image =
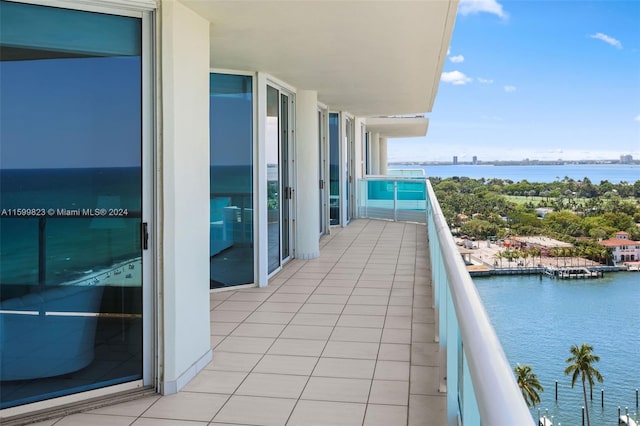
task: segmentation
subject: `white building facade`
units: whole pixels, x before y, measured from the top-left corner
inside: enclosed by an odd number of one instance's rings
[[[457,0],[384,2],[141,0],[13,0],[0,2],[1,153],[0,168],[2,238],[0,322],[0,419],[121,392],[150,388],[165,394],[177,392],[211,360],[209,293],[233,286],[268,286],[269,278],[291,259],[319,257],[319,239],[334,226],[346,226],[357,216],[358,180],[368,174],[386,174],[387,138],[425,135],[428,123],[423,114],[432,110],[455,19]]]

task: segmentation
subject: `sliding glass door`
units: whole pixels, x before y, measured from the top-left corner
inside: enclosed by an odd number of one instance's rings
[[[253,76],[212,73],[210,77],[210,267],[210,288],[217,288],[242,284],[254,283],[253,189]]]
[[[341,222],[340,206],[341,207],[340,197],[341,193],[340,188],[340,113],[329,113],[329,120],[329,202],[330,206],[329,210],[330,218],[330,225],[339,225]]]
[[[148,196],[143,190],[143,113],[144,69],[142,17],[111,15],[1,1],[0,6],[0,84],[2,88],[0,99],[0,254],[0,409],[127,382],[143,379],[143,256],[148,240],[142,210]]]
[[[268,263],[268,272],[271,273],[278,269],[282,264],[291,258],[293,194],[291,152],[292,154],[292,123],[291,94],[273,86],[267,85],[267,109],[265,138],[266,144],[267,179]]]

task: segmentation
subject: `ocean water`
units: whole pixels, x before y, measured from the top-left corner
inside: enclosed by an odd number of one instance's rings
[[[511,366],[518,364],[531,364],[545,390],[541,395],[541,403],[538,407],[556,417],[554,424],[581,425],[581,408],[584,404],[581,383],[577,381],[574,389],[570,388],[570,376],[564,376],[570,345],[588,343],[594,347],[594,353],[600,356],[600,362],[594,365],[604,377],[604,383],[595,383],[590,411],[591,426],[616,425],[617,406],[628,407],[631,413],[639,412],[635,402],[635,389],[640,387],[640,272],[611,272],[600,279],[580,280],[559,280],[535,275],[482,277],[473,279]],[[558,380],[558,402],[555,401],[555,384]],[[604,389],[604,408],[601,408],[601,389]],[[537,408],[531,410],[533,417],[537,416]]]
[[[49,285],[63,283],[111,266],[124,260],[140,257],[141,177],[140,168],[101,168],[97,169],[50,169],[0,170],[0,266],[0,285],[36,285],[39,280],[39,257],[42,252],[45,257],[46,278],[45,283]],[[88,214],[72,215],[63,214],[63,210],[76,212],[84,209],[94,211],[99,208],[106,209],[106,214],[94,216]],[[30,208],[36,216],[26,217],[15,212]]]
[[[478,165],[427,165],[423,166],[413,165],[391,165],[390,168],[413,169],[424,169],[427,177],[440,177],[444,178],[458,176],[463,176],[476,179],[483,178],[489,179],[494,178],[509,179],[515,182],[525,179],[530,182],[551,182],[562,179],[566,176],[575,180],[581,180],[587,177],[595,184],[599,184],[602,180],[607,180],[612,183],[628,182],[632,183],[640,179],[640,165],[612,164],[567,164],[565,165],[508,166]]]

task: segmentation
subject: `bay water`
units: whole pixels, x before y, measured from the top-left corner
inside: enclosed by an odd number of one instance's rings
[[[490,165],[427,165],[393,164],[388,168],[397,169],[423,169],[427,177],[438,177],[445,178],[457,176],[463,176],[475,179],[483,178],[488,179],[495,178],[511,180],[515,182],[525,179],[530,182],[541,182],[546,183],[564,179],[565,176],[575,180],[582,180],[587,176],[595,185],[605,180],[614,183],[626,182],[633,183],[640,179],[640,165],[634,164],[575,164],[553,165],[502,165],[498,166]]]
[[[594,364],[604,377],[603,384],[596,382],[593,391],[593,401],[590,406],[591,426],[617,425],[617,407],[621,405],[623,415],[627,406],[632,414],[637,412],[635,390],[640,387],[640,272],[610,272],[600,279],[560,280],[538,275],[520,275],[473,278],[479,293],[511,366],[517,363],[531,365],[544,389],[539,407],[530,411],[535,418],[539,409],[555,417],[554,425],[582,425],[583,388],[579,379],[571,389],[570,377],[564,374],[571,345],[591,344],[600,358],[600,362]],[[558,402],[555,401],[555,384],[558,380]],[[601,392],[604,388],[604,408],[601,407]]]

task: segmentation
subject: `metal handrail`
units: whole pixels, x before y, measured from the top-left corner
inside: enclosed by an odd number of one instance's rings
[[[521,426],[534,425],[531,414],[525,403],[500,343],[482,303],[476,288],[457,249],[430,182],[427,179],[427,191],[437,235],[437,239],[445,267],[450,292],[457,319],[482,424],[496,426],[503,425],[508,426],[517,425]],[[457,344],[452,341],[447,344]]]

